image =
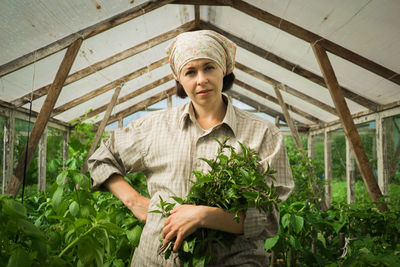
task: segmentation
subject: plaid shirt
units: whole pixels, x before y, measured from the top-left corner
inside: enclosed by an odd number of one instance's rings
[[[164,200],[174,201],[169,196],[187,197],[191,184],[189,180],[195,180],[191,170],[207,171],[209,166],[199,158],[215,158],[219,145],[213,138],[221,139],[226,136],[230,137],[228,143],[235,147],[237,152],[241,151],[237,141],[247,144],[258,152],[261,159],[261,164],[265,168],[268,162],[271,167],[277,171],[274,184],[282,201],[286,200],[294,185],[283,139],[278,128],[271,123],[262,118],[234,107],[229,99],[225,117],[222,123],[208,130],[203,130],[196,121],[192,105],[189,103],[179,108],[172,108],[161,111],[152,112],[133,121],[125,128],[116,130],[108,140],[104,140],[99,148],[89,160],[89,167],[93,182],[93,186],[96,190],[114,173],[123,175],[129,172],[143,171],[146,175],[149,193],[151,197],[149,210],[156,210],[160,194]],[[244,233],[236,237],[230,249],[225,249],[216,244],[209,250],[219,258],[216,266],[245,266],[265,266],[268,261],[267,254],[263,247],[264,239],[274,236],[278,232],[279,222],[279,209],[270,214],[262,213],[255,209],[249,209],[244,220]],[[156,253],[161,243],[159,239],[164,223],[161,214],[149,213],[142,234],[139,245],[134,254],[131,266],[183,266],[174,253],[168,261]]]

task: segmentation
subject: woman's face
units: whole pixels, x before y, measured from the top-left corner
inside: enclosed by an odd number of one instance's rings
[[[208,59],[199,59],[188,62],[183,68],[180,73],[179,77],[179,81],[183,87],[186,93],[195,104],[200,105],[208,105],[214,103],[222,98],[221,97],[223,82],[223,72],[221,68],[215,61]]]

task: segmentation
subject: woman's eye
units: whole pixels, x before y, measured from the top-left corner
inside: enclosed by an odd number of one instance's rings
[[[194,71],[187,71],[186,73],[185,71],[185,76],[193,75],[194,73]]]
[[[214,66],[208,66],[207,65],[206,70],[210,70],[214,69]]]

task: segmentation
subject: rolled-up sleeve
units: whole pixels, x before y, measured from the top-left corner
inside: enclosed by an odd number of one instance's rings
[[[291,170],[286,151],[286,149],[282,135],[277,128],[273,128],[268,130],[260,147],[259,152],[262,167],[266,169],[269,163],[270,168],[276,170],[275,181],[266,180],[268,184],[273,183],[279,196],[280,203],[281,202],[285,201],[289,196],[294,186]],[[247,210],[244,222],[244,237],[248,238],[265,239],[273,236],[278,233],[280,214],[278,205],[271,213],[261,212],[254,208]]]
[[[102,186],[103,183],[114,174],[119,174],[123,176],[130,172],[139,171],[144,170],[143,161],[144,153],[141,147],[144,139],[144,134],[139,129],[139,125],[132,123],[125,128],[116,130],[112,132],[110,138],[102,140],[101,145],[88,160],[88,166],[92,181],[92,190],[105,190]]]

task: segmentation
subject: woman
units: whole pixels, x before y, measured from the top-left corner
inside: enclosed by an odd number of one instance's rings
[[[173,250],[177,251],[182,243],[183,239],[201,227],[209,228],[238,234],[230,249],[225,249],[214,243],[210,249],[217,257],[216,266],[265,266],[269,260],[263,246],[263,240],[276,234],[279,226],[279,210],[266,214],[253,209],[241,214],[239,223],[233,220],[233,215],[219,208],[200,206],[183,205],[175,208],[166,220],[159,214],[147,212],[156,209],[160,196],[169,201],[171,196],[186,197],[190,188],[189,180],[193,178],[192,170],[207,171],[207,165],[198,158],[212,158],[217,153],[218,145],[214,138],[221,139],[226,136],[230,137],[229,143],[240,151],[237,141],[247,144],[258,152],[264,168],[269,163],[272,168],[277,170],[275,185],[282,201],[288,197],[293,186],[293,182],[282,136],[274,125],[263,119],[234,107],[228,98],[221,93],[231,88],[234,78],[233,72],[236,45],[223,36],[213,31],[204,30],[184,33],[176,37],[167,49],[171,68],[177,83],[177,94],[182,97],[189,96],[191,102],[181,107],[150,113],[133,121],[124,129],[115,131],[109,140],[105,141],[89,160],[89,164],[94,188],[102,187],[110,191],[128,207],[136,217],[146,223],[138,247],[135,251],[132,261],[132,266],[181,266],[176,256],[166,260],[156,252],[160,246],[159,235],[163,237],[165,243],[176,238]],[[146,174],[150,199],[140,196],[123,178],[124,173],[142,171]]]

